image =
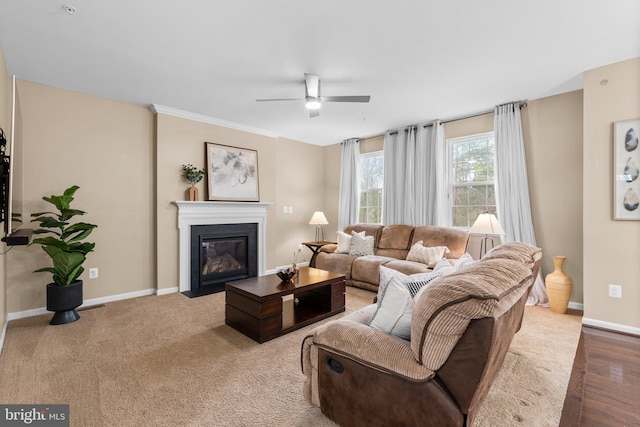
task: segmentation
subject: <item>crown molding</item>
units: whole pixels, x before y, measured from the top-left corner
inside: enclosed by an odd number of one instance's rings
[[[211,117],[203,115],[156,104],[152,104],[147,107],[155,114],[163,114],[186,119],[205,123],[228,128],[265,136],[272,138],[278,138],[279,135],[269,131],[244,125],[237,123]]]

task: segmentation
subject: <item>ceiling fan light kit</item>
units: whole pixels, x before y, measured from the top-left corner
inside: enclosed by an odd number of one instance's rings
[[[309,115],[311,118],[319,116],[319,109],[321,108],[322,102],[351,102],[368,103],[370,99],[370,96],[334,96],[322,97],[320,94],[320,80],[318,76],[313,74],[305,73],[305,81],[305,98],[290,98],[268,99],[257,99],[258,102],[271,101],[286,101],[305,100],[305,106],[309,111]]]
[[[306,98],[306,103],[305,105],[307,109],[314,110],[320,109],[321,105],[320,99],[316,97],[313,97],[309,96],[307,97]]]

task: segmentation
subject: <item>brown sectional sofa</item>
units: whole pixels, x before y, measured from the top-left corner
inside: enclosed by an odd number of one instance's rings
[[[352,231],[359,232],[365,231],[365,235],[374,237],[374,255],[356,256],[336,252],[337,244],[326,245],[321,248],[315,260],[315,268],[337,272],[346,275],[346,284],[374,291],[378,290],[379,280],[379,266],[382,265],[408,275],[431,271],[425,264],[409,261],[405,259],[411,247],[418,241],[423,241],[423,246],[447,246],[450,251],[445,257],[454,260],[459,258],[466,253],[469,237],[467,232],[445,227],[428,226],[392,225],[357,224],[347,226],[344,232],[350,235]]]
[[[302,370],[306,376],[304,393],[307,400],[320,408],[323,414],[342,426],[471,426],[473,421],[502,365],[514,335],[520,328],[528,294],[540,269],[541,249],[521,243],[507,243],[494,248],[480,260],[454,273],[436,279],[414,303],[409,342],[368,326],[367,321],[376,308],[375,304],[315,328],[302,342]]]

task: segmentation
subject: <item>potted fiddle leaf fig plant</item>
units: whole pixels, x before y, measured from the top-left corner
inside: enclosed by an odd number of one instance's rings
[[[47,310],[56,312],[49,323],[53,325],[69,323],[77,320],[79,316],[75,309],[83,303],[82,289],[83,281],[78,279],[84,270],[83,266],[87,253],[92,252],[96,244],[84,241],[98,225],[81,222],[70,222],[75,217],[86,213],[70,206],[79,187],[75,185],[64,191],[63,195],[53,195],[42,199],[54,206],[57,212],[40,212],[32,214],[32,222],[39,222],[39,227],[32,232],[36,234],[49,234],[45,237],[34,238],[31,244],[39,244],[52,261],[52,266],[38,269],[33,272],[50,272],[53,277],[53,283],[47,284]]]

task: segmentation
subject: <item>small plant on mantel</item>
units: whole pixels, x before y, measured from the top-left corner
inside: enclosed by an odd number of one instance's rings
[[[184,179],[191,184],[191,186],[188,191],[188,199],[191,201],[198,201],[198,189],[194,186],[203,179],[205,173],[205,169],[199,169],[191,164],[186,164],[182,166]]]

